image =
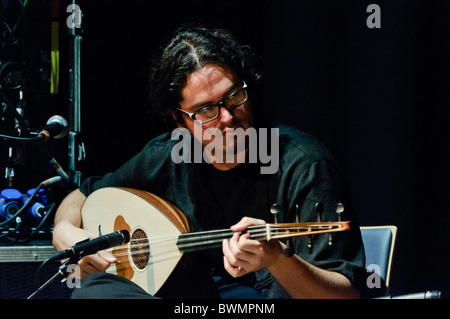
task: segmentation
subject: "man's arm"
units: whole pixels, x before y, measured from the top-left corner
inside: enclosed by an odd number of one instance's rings
[[[303,260],[297,255],[290,257],[286,257],[282,252],[276,262],[267,268],[280,285],[284,288],[291,297],[301,299],[311,298],[315,299],[322,298],[343,299],[341,298],[350,299],[359,298],[359,294],[357,290],[346,277],[339,273],[321,269]],[[297,277],[300,280],[292,280]]]
[[[223,244],[224,260],[225,269],[234,277],[238,277],[261,269],[266,268],[291,297],[302,299],[308,298],[312,299],[325,298],[359,298],[359,294],[357,290],[346,277],[339,273],[321,269],[305,261],[297,255],[290,257],[285,257],[281,243],[277,240],[272,240],[269,242],[261,242],[250,239],[249,233],[240,236],[238,232],[245,230],[248,226],[258,224],[264,224],[264,221],[250,218],[244,218],[238,224],[234,225],[231,229],[236,232],[230,240],[225,240]]]
[[[56,212],[54,222],[55,226],[55,230],[59,235],[59,229],[64,225],[68,226],[70,225],[77,228],[80,228],[82,223],[81,218],[81,209],[87,197],[78,189],[76,189],[67,196],[64,199],[61,203]],[[62,242],[58,241],[63,238],[56,236],[56,239],[54,236],[54,244],[57,249],[64,249],[68,247]]]
[[[68,195],[62,202],[58,208],[55,217],[53,233],[53,245],[58,250],[66,249],[72,246],[78,242],[87,238],[92,238],[97,237],[81,228],[82,224],[81,209],[87,197],[78,189]],[[96,254],[87,256],[80,260],[78,264],[80,267],[82,278],[91,273],[106,270],[110,264],[116,261],[115,257],[105,251],[101,251]]]

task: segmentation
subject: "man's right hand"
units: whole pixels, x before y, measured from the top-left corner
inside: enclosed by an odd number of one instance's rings
[[[81,209],[87,197],[78,189],[72,192],[63,200],[56,213],[55,220],[55,225],[53,231],[53,244],[57,251],[64,250],[87,238],[93,239],[97,236],[81,228],[82,223],[81,218]],[[79,270],[74,273],[80,273],[80,277],[83,278],[92,273],[105,271],[111,264],[118,260],[111,254],[105,251],[100,251],[98,253],[84,257],[78,262]]]
[[[87,238],[93,239],[95,236],[83,229],[73,226],[72,224],[62,221],[56,225],[53,231],[53,244],[58,251],[66,249]],[[92,273],[105,271],[111,264],[116,262],[117,260],[113,255],[104,250],[84,257],[78,262],[79,271],[73,272],[80,274],[81,279]]]

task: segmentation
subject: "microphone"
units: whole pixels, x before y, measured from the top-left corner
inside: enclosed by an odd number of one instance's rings
[[[49,119],[44,127],[38,133],[38,138],[40,138],[44,140],[44,141],[48,141],[51,138],[59,139],[64,137],[67,134],[68,130],[68,124],[66,120],[62,117],[58,115],[54,115]]]
[[[50,258],[50,261],[60,260],[74,256],[78,256],[80,259],[85,256],[97,253],[98,251],[110,248],[124,244],[128,243],[130,240],[130,233],[126,230],[121,230],[115,232],[92,239],[88,239],[84,240],[65,250],[59,252]]]
[[[378,299],[440,299],[441,297],[441,292],[439,291],[428,291],[426,292],[422,292],[409,294],[397,296],[389,296],[377,298]]]

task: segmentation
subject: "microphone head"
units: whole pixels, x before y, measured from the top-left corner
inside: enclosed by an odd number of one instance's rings
[[[121,231],[117,231],[122,235],[123,239],[122,244],[125,244],[129,242],[130,240],[130,235],[128,231],[126,230],[119,230]]]
[[[58,126],[58,127],[60,130],[60,132],[57,132],[57,134],[53,136],[52,137],[56,139],[60,139],[64,137],[68,132],[68,125],[67,121],[61,116],[59,115],[55,115],[50,118],[49,119],[46,124],[49,125]]]

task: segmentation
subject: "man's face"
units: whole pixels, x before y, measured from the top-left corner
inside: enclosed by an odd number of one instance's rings
[[[188,76],[186,85],[182,91],[183,100],[179,103],[182,110],[189,113],[193,113],[208,105],[216,104],[225,99],[231,94],[242,87],[243,81],[237,78],[229,68],[216,65],[207,65],[200,70],[193,73]],[[214,140],[214,136],[210,139],[205,139],[203,133],[209,128],[217,128],[222,132],[223,140],[224,141],[222,150],[224,159],[227,152],[236,153],[236,139],[225,138],[226,136],[232,134],[236,128],[242,128],[244,131],[253,125],[253,119],[249,100],[238,107],[230,111],[223,107],[220,108],[219,116],[210,122],[202,124],[198,123],[184,114],[184,125],[179,125],[187,128],[196,139],[202,142],[203,148]],[[215,163],[213,159],[212,164],[217,168],[223,170],[229,169],[238,165],[236,162],[232,163],[225,161],[222,163]],[[232,142],[227,144],[227,140]]]

